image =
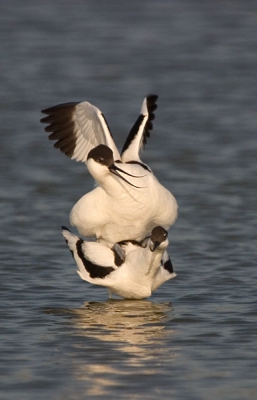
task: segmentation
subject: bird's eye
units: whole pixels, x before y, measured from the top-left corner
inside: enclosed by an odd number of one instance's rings
[[[104,158],[103,157],[99,157],[98,161],[101,163],[105,162],[104,161]]]

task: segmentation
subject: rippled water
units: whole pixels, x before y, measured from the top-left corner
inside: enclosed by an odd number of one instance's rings
[[[1,159],[1,202],[1,261],[0,282],[1,287],[0,396],[3,400],[100,398],[105,399],[212,399],[237,400],[257,398],[257,341],[256,248],[257,228],[256,207],[257,143],[256,138],[257,116],[256,110],[257,86],[257,9],[255,1],[164,1],[48,1],[43,2],[10,0],[1,4],[0,25],[1,72],[0,77]],[[179,203],[179,218],[170,231],[170,253],[178,277],[164,285],[147,301],[107,300],[107,291],[81,281],[75,271],[75,266],[61,236],[60,226],[68,223],[69,211],[80,196],[92,188],[93,182],[83,165],[71,161],[53,148],[39,123],[41,109],[60,102],[88,100],[103,110],[119,147],[136,118],[144,96],[152,91],[160,96],[153,133],[143,157],[164,185],[173,192]]]

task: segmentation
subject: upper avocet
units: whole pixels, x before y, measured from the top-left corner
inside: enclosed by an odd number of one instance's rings
[[[106,242],[110,246],[122,240],[130,239],[137,240],[142,240],[155,226],[159,225],[167,229],[174,223],[177,217],[177,203],[173,195],[159,183],[148,166],[140,160],[139,153],[148,136],[151,129],[156,107],[157,95],[150,95],[144,99],[140,115],[130,132],[120,155],[115,144],[105,119],[101,111],[94,106],[87,102],[62,104],[42,111],[49,115],[40,121],[49,124],[44,130],[52,133],[49,138],[56,141],[55,146],[73,159],[86,163],[89,171],[98,184],[96,188],[81,198],[72,209],[70,217],[71,224],[76,227],[83,236],[94,236],[100,241]]]

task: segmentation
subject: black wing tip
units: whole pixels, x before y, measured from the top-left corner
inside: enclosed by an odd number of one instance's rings
[[[147,122],[145,126],[143,138],[143,146],[145,146],[147,142],[147,138],[151,137],[150,136],[150,132],[153,128],[153,123],[151,122],[155,119],[155,115],[154,111],[158,108],[158,105],[156,103],[159,97],[158,95],[154,94],[150,94],[146,96],[147,101],[148,117],[148,118]]]
[[[147,102],[154,104],[155,103],[156,103],[159,97],[158,95],[154,94],[149,94],[146,96]]]
[[[158,98],[158,96],[153,94],[147,96],[147,106],[149,117],[148,116],[148,121],[152,121],[155,117],[154,111],[158,108],[157,102]]]
[[[49,115],[51,115],[54,113],[67,110],[68,109],[72,109],[81,102],[67,102],[65,103],[61,103],[41,110],[41,113]]]
[[[67,227],[62,225],[61,228],[61,230],[66,230],[70,232],[71,232]]]
[[[147,101],[147,107],[150,119],[154,119],[154,112],[158,107],[157,103],[158,97],[158,95],[152,94],[151,94],[146,97]],[[153,118],[150,118],[151,117]]]
[[[40,122],[47,125],[43,128],[45,132],[50,134],[48,138],[55,141],[54,147],[58,149],[67,156],[71,158],[73,156],[76,145],[76,136],[74,132],[74,122],[73,117],[74,109],[79,102],[70,102],[56,105],[52,107],[42,110],[42,114],[46,114],[48,115],[40,119]]]
[[[41,124],[42,123],[48,123],[49,119],[49,116],[47,116],[40,119]],[[44,113],[44,110],[41,110],[42,113]]]

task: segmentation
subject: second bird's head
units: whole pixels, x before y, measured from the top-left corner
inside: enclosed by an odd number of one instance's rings
[[[151,251],[153,252],[156,250],[165,251],[168,246],[169,243],[168,238],[168,233],[164,228],[160,226],[156,226],[152,231],[149,239],[149,243],[148,244]]]

